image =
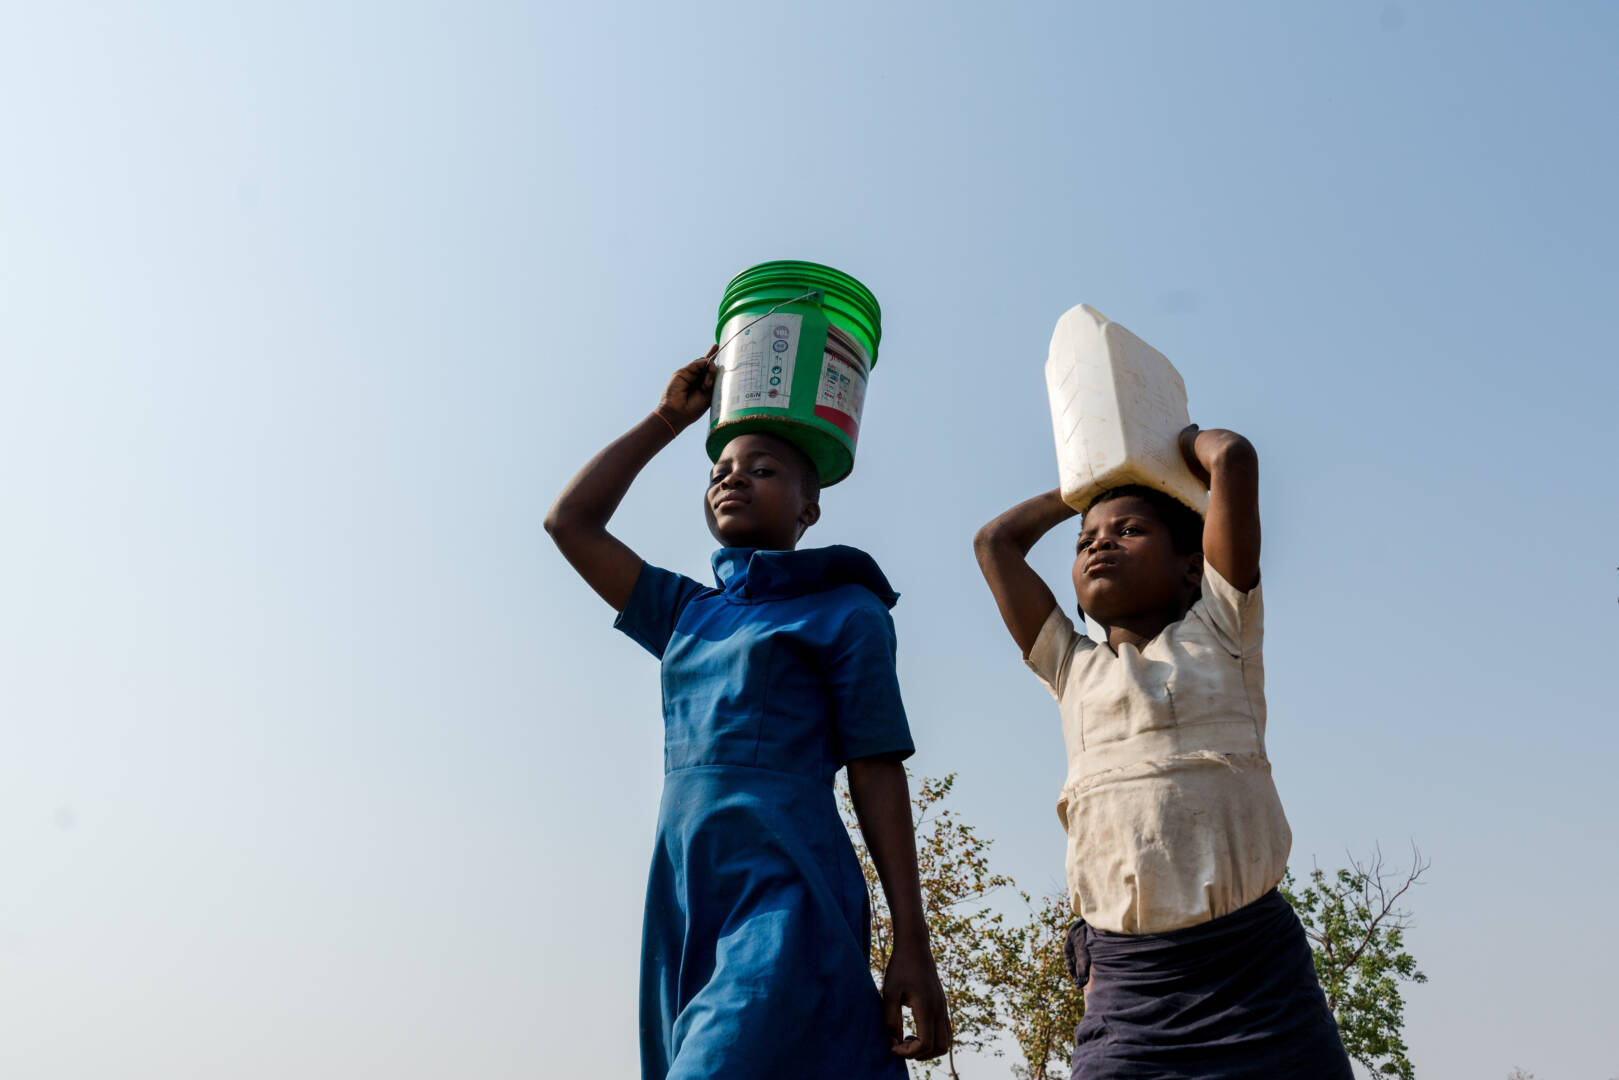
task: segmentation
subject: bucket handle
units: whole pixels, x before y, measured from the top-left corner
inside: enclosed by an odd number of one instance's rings
[[[789,304],[806,300],[817,305],[821,305],[824,299],[824,292],[819,289],[811,289],[802,294],[780,302],[759,316],[749,321],[728,337],[718,348],[716,352],[716,358],[724,353],[726,347],[737,337],[781,308]]]

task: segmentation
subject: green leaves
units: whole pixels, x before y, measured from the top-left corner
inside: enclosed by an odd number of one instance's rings
[[[1019,1045],[1025,1064],[1013,1067],[1015,1075],[1033,1080],[1046,1080],[1053,1062],[1062,1065],[1058,1075],[1066,1076],[1071,1060],[1074,1033],[1084,1013],[1084,996],[1069,974],[1064,948],[1067,934],[1075,919],[1065,897],[1045,896],[1035,901],[1026,892],[1021,894],[1028,915],[1021,925],[998,927],[994,934],[994,954],[986,976],[993,993],[1002,1003],[1006,1029]]]
[[[1386,870],[1380,849],[1367,861],[1356,860],[1330,874],[1318,867],[1311,870],[1310,885],[1300,892],[1290,870],[1280,886],[1283,896],[1294,906],[1311,944],[1316,972],[1337,1022],[1347,1052],[1375,1074],[1412,1080],[1414,1072],[1403,1037],[1404,1007],[1401,982],[1422,983],[1428,981],[1405,948],[1405,932],[1410,926],[1410,913],[1398,904],[1429,866],[1414,848],[1411,867],[1403,872]]]
[[[960,821],[943,803],[953,789],[956,773],[940,778],[921,778],[913,802],[919,876],[936,965],[946,994],[954,1031],[954,1047],[1000,1053],[988,1044],[1001,1026],[1000,1004],[989,984],[995,937],[1004,923],[1004,916],[991,910],[985,900],[996,890],[1013,885],[1011,879],[990,869],[987,861],[991,842],[979,837],[974,828]],[[860,836],[847,790],[840,790],[845,820],[865,877],[873,914],[872,972],[879,984],[892,947],[891,920],[876,871]],[[938,1063],[919,1065],[924,1077],[932,1077]],[[947,1074],[956,1077],[952,1053]]]
[[[945,805],[957,778],[954,772],[941,778],[920,778],[913,803],[920,881],[936,963],[945,989],[955,1033],[954,1047],[1003,1055],[994,1041],[1002,1033],[1013,1036],[1025,1061],[1013,1069],[1018,1076],[1044,1080],[1053,1061],[1061,1063],[1066,1076],[1075,1030],[1083,1013],[1083,995],[1070,979],[1063,950],[1067,932],[1074,920],[1065,897],[1043,897],[1037,902],[1023,892],[1024,921],[1011,922],[987,903],[994,892],[1015,887],[1012,879],[989,868],[990,844]],[[845,821],[864,873],[873,911],[873,945],[870,963],[874,978],[880,982],[892,946],[891,923],[875,868],[864,846],[847,792],[840,791]],[[950,1078],[959,1078],[953,1052],[942,1067]],[[923,1077],[933,1077],[940,1063],[917,1064]]]

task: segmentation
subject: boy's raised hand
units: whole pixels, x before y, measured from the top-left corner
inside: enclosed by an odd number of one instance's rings
[[[1245,437],[1225,429],[1201,429],[1195,424],[1183,429],[1178,439],[1181,453],[1192,472],[1209,487],[1210,497],[1204,525],[1203,548],[1205,558],[1234,588],[1246,593],[1258,584],[1261,534],[1258,498],[1258,463],[1256,450]]]
[[[716,345],[710,347],[704,356],[681,367],[672,375],[660,399],[656,411],[674,426],[682,428],[698,420],[710,407],[716,374],[714,359],[718,349]]]
[[[927,944],[909,946],[897,941],[884,974],[882,993],[884,1019],[891,1041],[891,1051],[899,1057],[918,1060],[930,1060],[941,1056],[948,1051],[952,1040],[952,1030],[945,995]],[[903,1006],[911,1008],[916,1034],[908,1036],[904,1034]]]

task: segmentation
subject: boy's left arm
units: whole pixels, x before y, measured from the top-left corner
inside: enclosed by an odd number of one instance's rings
[[[847,762],[850,794],[863,836],[887,897],[893,928],[893,950],[885,972],[882,991],[884,1020],[891,1038],[891,1051],[902,1057],[928,1061],[944,1054],[951,1045],[952,1032],[944,992],[933,960],[920,889],[907,779],[901,762],[873,756]],[[911,1007],[917,1034],[904,1036],[902,1006]]]
[[[1258,584],[1261,538],[1258,499],[1258,456],[1250,441],[1233,431],[1218,429],[1202,430],[1192,424],[1180,433],[1179,448],[1190,469],[1210,488],[1210,499],[1203,532],[1203,552],[1206,559],[1230,585],[1247,594]]]

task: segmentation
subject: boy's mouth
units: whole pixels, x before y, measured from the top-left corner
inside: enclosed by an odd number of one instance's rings
[[[716,513],[727,508],[735,508],[747,505],[747,500],[738,495],[733,494],[721,498],[714,506]]]
[[[1118,568],[1119,564],[1116,558],[1105,557],[1094,559],[1087,564],[1083,572],[1086,577],[1098,576]]]

